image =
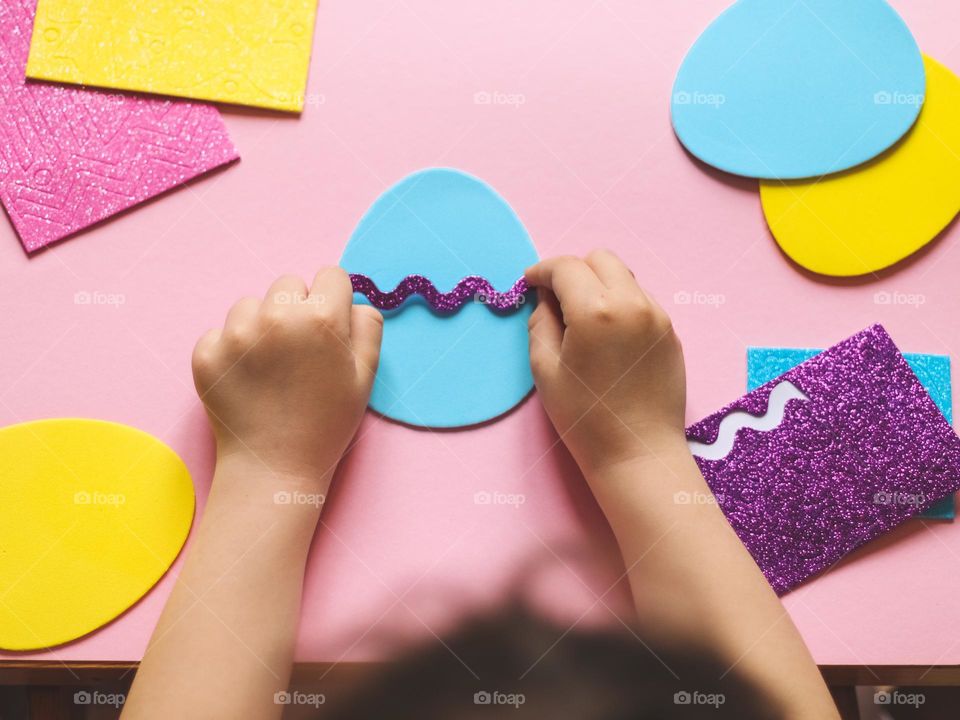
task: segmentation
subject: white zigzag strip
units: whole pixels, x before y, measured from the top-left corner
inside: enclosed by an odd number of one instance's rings
[[[788,381],[783,381],[773,388],[769,396],[766,414],[758,417],[741,410],[731,412],[722,419],[719,428],[717,438],[712,444],[705,444],[693,441],[687,443],[692,454],[706,460],[718,460],[724,458],[733,448],[738,431],[743,428],[749,428],[760,431],[769,431],[779,426],[783,421],[787,403],[791,400],[810,400],[801,390]]]

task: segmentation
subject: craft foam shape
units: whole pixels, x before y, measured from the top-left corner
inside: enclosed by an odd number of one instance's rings
[[[692,454],[704,460],[718,460],[727,456],[733,448],[737,433],[746,427],[756,431],[765,432],[777,428],[783,421],[787,403],[792,400],[808,400],[807,396],[790,382],[783,381],[773,387],[768,398],[767,412],[762,416],[757,417],[744,411],[734,411],[724,417],[720,424],[716,438],[711,445],[690,441],[689,447]]]
[[[317,0],[247,0],[241,3],[222,0],[93,0],[40,0],[27,72],[30,78],[153,93],[298,112],[303,109]]]
[[[747,390],[751,391],[779,377],[822,351],[814,349],[750,347],[747,351]],[[904,353],[904,358],[949,424],[953,424],[952,405],[952,390],[950,357],[943,355]],[[951,520],[955,518],[955,507],[953,495],[938,502],[919,515],[928,519]]]
[[[149,591],[176,558],[190,530],[194,511],[193,485],[187,468],[171,449],[150,435],[126,426],[96,420],[60,419],[30,422],[0,429],[0,614],[0,648],[8,650],[41,649],[74,640],[113,620]]]
[[[433,310],[446,313],[455,312],[468,302],[481,302],[496,312],[510,312],[519,309],[526,301],[526,294],[532,290],[524,277],[519,278],[508,291],[498,292],[489,281],[479,276],[469,276],[460,280],[450,292],[443,293],[438,290],[431,280],[420,275],[411,275],[401,280],[397,287],[389,291],[383,291],[367,276],[351,272],[350,277],[353,291],[364,295],[371,305],[382,310],[393,310],[399,308],[411,296],[420,295]]]
[[[806,361],[687,429],[687,440],[693,443],[714,444],[726,417],[738,411],[759,417],[767,413],[773,389],[786,382],[794,386],[808,398],[788,400],[781,423],[771,430],[757,431],[746,427],[737,431],[732,450],[721,459],[710,460],[695,456],[699,468],[731,524],[775,590],[781,594],[833,565],[849,552],[884,533],[960,488],[960,440],[883,328],[877,324]]]
[[[904,22],[884,0],[739,0],[714,20],[692,46],[677,73],[672,96],[672,122],[678,138],[694,156],[724,171],[751,177],[779,179],[813,177],[844,170],[871,159],[896,143],[915,122],[924,90],[924,68],[919,49]]]
[[[799,265],[814,272],[834,276],[853,276],[874,272],[897,263],[930,242],[953,220],[960,208],[960,78],[935,60],[924,56],[927,80],[926,98],[916,124],[900,143],[863,166],[814,181],[761,182],[761,199],[765,217],[772,234],[784,252]]]
[[[468,302],[454,314],[434,312],[421,296],[412,296],[398,309],[384,312],[384,332],[380,363],[370,402],[371,409],[406,424],[429,427],[460,427],[487,421],[508,411],[532,390],[533,382],[529,362],[527,324],[533,301],[508,314],[493,312],[481,302]],[[483,181],[454,169],[428,169],[406,177],[381,195],[363,217],[346,246],[340,263],[348,272],[365,274],[381,288],[394,288],[408,275],[417,274],[429,278],[441,292],[450,291],[464,276],[483,276],[499,291],[507,291],[538,257],[526,230],[507,202]],[[363,295],[355,293],[356,302],[368,303]]]
[[[238,157],[217,110],[211,107],[78,90],[24,82],[24,73],[36,0],[5,0],[0,6],[0,162],[0,197],[26,250],[31,252],[136,205]]]

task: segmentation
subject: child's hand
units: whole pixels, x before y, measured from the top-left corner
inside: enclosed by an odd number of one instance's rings
[[[185,562],[146,652],[122,715],[126,720],[162,718],[279,718],[282,709],[275,697],[287,688],[292,666],[306,563],[329,481],[360,422],[373,384],[380,348],[383,318],[371,306],[353,306],[349,276],[340,268],[324,268],[318,273],[310,291],[299,277],[283,276],[272,285],[264,299],[246,298],[232,306],[222,330],[209,331],[197,344],[193,358],[194,380],[212,423],[217,443],[217,465],[201,523],[193,531]]]
[[[596,251],[583,259],[551,258],[527,270],[526,278],[540,290],[540,303],[530,318],[530,355],[536,383],[547,412],[583,472],[619,543],[633,595],[641,632],[693,647],[704,643],[724,657],[783,709],[783,718],[839,718],[828,691],[796,628],[716,503],[681,503],[675,493],[708,497],[710,492],[684,440],[685,376],[681,346],[665,313],[641,290],[624,264],[610,252]]]
[[[283,276],[272,285],[264,299],[243,298],[230,309],[223,330],[211,330],[199,340],[192,359],[196,386],[214,428],[219,463],[239,461],[253,470],[259,469],[287,479],[327,482],[357,429],[369,397],[378,362],[382,329],[382,317],[374,308],[352,304],[352,287],[347,273],[336,267],[321,269],[309,291],[301,277]]]
[[[530,357],[538,391],[553,424],[585,474],[659,450],[665,442],[671,447],[684,440],[685,374],[681,347],[666,313],[640,289],[629,269],[610,251],[594,251],[583,260],[569,256],[548,259],[526,270],[527,281],[539,288],[540,300],[530,319]]]

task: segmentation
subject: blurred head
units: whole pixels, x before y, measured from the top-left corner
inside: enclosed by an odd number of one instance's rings
[[[515,604],[495,615],[469,621],[450,637],[414,648],[384,667],[338,704],[328,706],[322,717],[338,720],[397,718],[415,720],[463,720],[503,718],[644,720],[658,718],[700,718],[749,720],[781,717],[757,691],[725,663],[699,648],[674,646],[640,637],[631,631],[595,631],[556,625]]]

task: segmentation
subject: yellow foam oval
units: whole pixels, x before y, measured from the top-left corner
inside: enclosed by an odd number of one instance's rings
[[[873,272],[895,264],[930,242],[948,225],[960,209],[960,79],[946,67],[924,55],[927,80],[926,99],[916,124],[900,143],[871,161],[851,170],[814,180],[761,182],[761,199],[765,218],[776,241],[791,259],[813,272],[834,276],[854,276]],[[879,104],[918,101],[892,92],[876,97]]]
[[[25,423],[0,429],[0,648],[11,650],[39,649],[63,643],[86,634],[112,620],[141,598],[164,574],[178,554],[190,530],[194,512],[194,489],[187,467],[168,446],[148,434],[126,426],[97,420],[55,419]]]

